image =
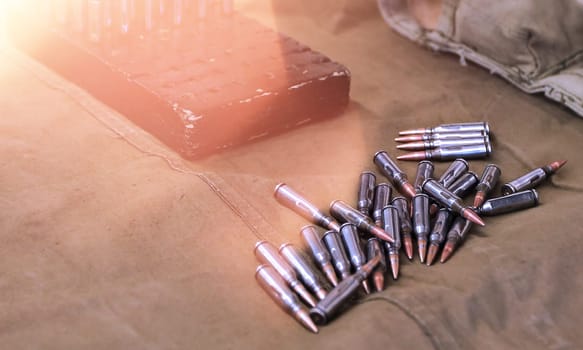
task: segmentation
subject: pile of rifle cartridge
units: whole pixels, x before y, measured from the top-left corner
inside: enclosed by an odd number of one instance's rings
[[[401,131],[395,141],[402,143],[396,147],[401,150],[414,151],[404,155],[398,156],[397,159],[402,160],[452,160],[458,158],[475,159],[488,157],[491,153],[490,130],[487,122],[464,122],[466,123],[444,124],[430,128],[416,129]]]
[[[372,171],[361,172],[355,209],[341,200],[333,200],[327,213],[319,209],[303,196],[286,184],[277,184],[274,194],[276,201],[323,229],[323,233],[311,224],[300,229],[300,238],[310,258],[293,244],[285,243],[278,249],[268,241],[257,242],[254,253],[261,264],[256,271],[256,280],[276,302],[310,331],[318,333],[317,325],[324,325],[354,300],[354,295],[362,288],[367,295],[371,293],[370,282],[378,293],[384,289],[385,272],[390,268],[393,279],[397,280],[399,272],[399,254],[402,246],[408,259],[413,260],[413,242],[416,241],[420,262],[431,266],[441,250],[440,263],[446,262],[468,233],[473,224],[485,226],[480,216],[492,216],[537,206],[539,202],[538,194],[534,188],[562,167],[567,161],[556,161],[532,171],[501,186],[502,196],[488,199],[502,174],[496,164],[486,164],[480,177],[469,169],[469,163],[461,158],[455,159],[439,178],[434,177],[434,167],[431,161],[425,160],[419,162],[414,182],[410,183],[407,176],[384,150],[374,154],[373,160],[379,171],[390,183],[376,183],[377,177]],[[465,205],[463,199],[475,191],[472,206]]]

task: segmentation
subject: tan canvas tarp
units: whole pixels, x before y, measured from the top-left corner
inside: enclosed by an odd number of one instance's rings
[[[241,10],[347,65],[352,70],[352,104],[343,116],[194,162],[186,162],[120,116],[63,79],[9,48],[0,51],[0,342],[5,349],[342,349],[354,348],[385,349],[575,349],[583,347],[579,332],[583,299],[581,224],[583,122],[569,111],[538,96],[530,96],[475,66],[460,67],[456,57],[430,52],[392,32],[379,15],[374,1],[318,1],[278,2],[238,1]],[[333,199],[354,200],[359,172],[373,169],[372,154],[382,148],[394,153],[397,130],[472,119],[489,121],[495,139],[491,159],[471,162],[471,169],[479,173],[488,161],[502,167],[502,181],[512,179],[530,169],[561,158],[570,161],[550,182],[540,188],[541,206],[523,212],[487,219],[487,227],[475,229],[449,263],[429,267],[403,261],[399,282],[389,282],[385,292],[371,295],[314,336],[278,309],[253,280],[256,263],[251,250],[258,238],[299,243],[298,230],[305,222],[272,200],[274,184],[285,181],[307,195],[322,209]],[[413,176],[415,163],[402,163],[403,169]],[[448,164],[439,162],[436,171],[440,174]]]

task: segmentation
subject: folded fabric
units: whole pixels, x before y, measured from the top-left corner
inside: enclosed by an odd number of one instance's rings
[[[378,0],[380,10],[387,23],[396,31],[409,39],[435,50],[449,52],[459,55],[462,61],[469,60],[504,78],[527,93],[543,93],[549,98],[567,106],[583,118],[583,19],[583,1],[577,0],[554,1],[536,0],[519,0],[493,3],[487,0],[442,0],[440,17],[434,30],[423,28],[416,20],[409,9],[407,0]]]

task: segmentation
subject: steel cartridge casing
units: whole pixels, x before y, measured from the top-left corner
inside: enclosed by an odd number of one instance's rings
[[[294,269],[304,284],[310,290],[321,300],[326,296],[327,292],[320,278],[320,277],[307,260],[292,244],[286,243],[281,246],[279,250],[280,253],[284,258]]]
[[[371,219],[355,209],[351,207],[344,202],[339,200],[334,200],[330,205],[330,213],[337,219],[345,223],[351,223],[357,226],[359,230],[366,231],[368,226],[373,224]]]
[[[410,198],[415,194],[414,188],[408,181],[408,177],[396,164],[389,156],[387,152],[383,151],[379,151],[374,155],[373,160],[374,162],[380,170],[383,175],[390,180],[393,185],[404,195]]]
[[[339,283],[333,267],[331,256],[329,252],[324,245],[315,226],[308,225],[303,227],[300,231],[300,235],[303,241],[308,247],[314,260],[324,273],[329,282],[335,287]]]
[[[374,194],[374,189],[376,180],[376,176],[371,172],[362,172],[359,178],[359,185],[357,206],[357,210],[366,215],[370,215],[372,204],[373,206]]]
[[[402,131],[400,131],[398,135],[430,134],[437,133],[452,133],[454,132],[459,133],[479,131],[489,134],[490,130],[489,126],[487,122],[464,122],[460,123],[442,124],[437,126],[429,128],[414,129]]]
[[[533,170],[522,176],[503,185],[501,189],[503,195],[507,195],[513,193],[533,188],[543,182],[548,176],[543,168],[537,168]]]
[[[539,203],[539,198],[538,193],[534,188],[529,190],[514,193],[504,196],[490,199],[484,202],[477,210],[479,214],[486,216],[493,216],[507,213],[529,208],[537,206]]]
[[[338,231],[340,226],[333,218],[325,214],[314,205],[297,192],[296,192],[284,183],[280,183],[275,187],[274,196],[279,203],[295,212],[297,214],[303,217],[309,221],[315,224],[328,229]]]
[[[388,254],[391,265],[391,269],[392,275],[395,280],[398,278],[400,266],[399,251],[401,247],[401,233],[398,209],[392,205],[384,207],[382,214],[383,227],[385,231],[389,233],[394,239],[394,243],[384,242],[385,249]],[[412,250],[408,246],[405,250]],[[408,240],[407,245],[411,244]]]
[[[357,292],[361,285],[368,277],[380,262],[380,256],[377,256],[364,265],[361,269],[356,272],[342,281],[334,288],[330,291],[324,300],[321,300],[315,307],[310,310],[310,315],[316,324],[323,325],[327,323],[335,316],[339,313],[342,308],[346,306],[350,298]]]
[[[295,271],[278,252],[277,248],[267,241],[261,241],[256,243],[255,248],[255,255],[260,263],[272,266],[277,272],[290,286],[295,292],[299,294],[302,299],[312,306],[316,304],[316,300],[314,298],[305,288],[299,280]]]
[[[483,138],[489,136],[483,131],[477,131],[475,132],[457,132],[443,133],[421,134],[417,134],[405,136],[401,136],[395,139],[398,142],[411,142],[424,141],[447,140],[453,140],[468,139]]]
[[[490,128],[488,122],[466,122],[464,123],[458,123],[442,124],[438,126],[431,129],[431,133],[452,132],[470,132],[483,131],[488,136],[490,132]]]
[[[391,237],[379,227],[375,226],[370,217],[367,216],[340,200],[335,200],[330,205],[330,213],[335,217],[344,222],[351,223],[357,226],[358,229],[373,235],[383,240],[392,241]]]
[[[345,279],[350,275],[351,269],[351,264],[347,256],[338,232],[330,230],[326,232],[323,236],[322,240],[330,253],[332,260],[333,264],[341,279]]]
[[[309,317],[307,310],[305,310],[295,293],[287,287],[286,283],[276,271],[274,268],[268,265],[261,265],[256,269],[255,277],[258,283],[261,287],[271,298],[275,303],[287,313],[293,316],[305,327],[315,333],[319,331],[318,330]]]
[[[412,219],[413,223],[413,231],[417,237],[427,237],[430,230],[429,202],[429,196],[426,194],[417,194],[413,199],[413,215]]]
[[[464,208],[462,200],[457,196],[455,195],[441,184],[433,179],[429,179],[423,183],[422,187],[424,192],[428,194],[434,199],[441,205],[459,214]]]
[[[366,263],[366,257],[364,253],[360,244],[357,227],[353,224],[349,223],[346,223],[341,225],[339,233],[342,240],[344,244],[345,249],[351,263],[355,270],[359,269],[363,265]]]
[[[382,221],[384,230],[391,235],[394,239],[394,243],[386,242],[385,246],[388,252],[397,253],[401,247],[401,228],[399,218],[399,212],[396,206],[392,205],[388,205],[383,208],[382,215]]]
[[[286,282],[297,281],[299,282],[296,274],[292,267],[280,256],[278,252],[276,247],[268,241],[261,241],[256,243],[255,248],[255,254],[260,263],[269,265],[273,267],[282,277]]]
[[[308,247],[314,259],[318,265],[323,266],[331,262],[331,258],[330,254],[322,242],[318,233],[315,227],[311,225],[308,225],[301,228],[300,235],[305,243]]]
[[[302,308],[301,302],[292,290],[288,288],[285,282],[272,266],[263,264],[259,266],[256,271],[255,277],[259,284],[282,309],[289,313],[292,313],[297,310]]]
[[[469,170],[469,165],[467,161],[463,159],[459,158],[453,161],[450,165],[440,177],[438,181],[440,183],[446,188],[449,188],[458,178]]]
[[[450,186],[448,188],[452,193],[461,198],[463,198],[470,194],[475,188],[478,183],[478,175],[471,171],[469,171],[462,175]]]
[[[388,205],[391,197],[392,191],[391,186],[385,183],[381,183],[375,186],[373,206],[372,213],[372,217],[374,221],[375,225],[380,227],[382,224],[382,211],[384,206]]]
[[[367,240],[366,245],[366,253],[368,261],[372,261],[375,257],[379,256],[381,257],[379,265],[375,269],[372,273],[372,277],[371,280],[377,292],[381,292],[384,288],[384,275],[387,270],[387,263],[385,255],[379,239],[374,237]]]
[[[490,192],[494,187],[497,183],[501,174],[501,170],[497,165],[493,164],[488,164],[484,169],[483,173],[478,184],[476,188],[477,191],[482,191],[486,193]]]
[[[433,178],[434,169],[434,165],[431,161],[423,160],[418,163],[416,175],[415,180],[413,185],[417,193],[422,192],[421,186],[425,180],[430,179],[428,178]]]
[[[448,139],[442,139],[418,141],[402,144],[396,147],[399,149],[411,151],[419,151],[428,149],[441,148],[455,147],[459,146],[476,145],[486,144],[488,140],[487,136],[481,136],[483,137],[470,138]]]
[[[437,148],[425,151],[425,155],[426,159],[433,160],[450,160],[458,158],[473,159],[485,158],[491,154],[491,145],[488,141],[487,143],[478,145],[471,145],[457,146]]]
[[[351,263],[355,271],[359,271],[366,262],[366,257],[362,249],[359,238],[358,231],[355,225],[350,223],[346,223],[341,225],[339,233],[342,240],[348,256]],[[370,286],[366,280],[362,283],[364,291],[367,293],[365,294],[370,294]]]
[[[402,234],[406,235],[410,234],[413,230],[409,213],[409,205],[407,201],[404,197],[396,197],[391,201],[391,205],[395,206],[398,210],[400,229]]]
[[[448,210],[442,207],[439,211],[436,217],[435,222],[431,231],[429,238],[431,244],[440,245],[445,241],[449,227],[454,217],[452,213]]]
[[[456,244],[465,239],[465,237],[472,227],[472,223],[468,220],[462,217],[456,216],[447,234],[447,241],[453,240]]]
[[[377,255],[381,257],[379,264],[377,268],[383,272],[387,272],[387,263],[383,251],[380,240],[374,237],[368,239],[366,243],[366,253],[368,261],[371,261]]]

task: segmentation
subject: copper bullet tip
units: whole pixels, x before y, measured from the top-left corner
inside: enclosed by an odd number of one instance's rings
[[[483,204],[485,197],[485,193],[482,191],[478,191],[474,199],[473,206],[473,207],[477,208]]]
[[[397,280],[399,275],[399,270],[400,264],[399,257],[398,253],[396,254],[390,254],[389,256],[391,265],[392,275],[394,280]]]
[[[294,285],[293,289],[301,298],[303,300],[309,305],[312,307],[316,306],[317,302],[315,299],[299,281],[296,285]]]
[[[412,135],[410,136],[404,136],[398,137],[394,139],[397,142],[410,142],[423,141],[423,136],[421,135]]]
[[[406,254],[408,259],[411,260],[413,259],[413,245],[412,240],[410,236],[406,236],[404,237],[403,238],[403,246],[404,244]]]
[[[455,243],[448,241],[443,249],[440,259],[440,262],[443,263],[449,259],[455,248]]]
[[[562,167],[567,163],[567,160],[561,160],[559,161],[555,161],[550,164],[549,165],[549,166],[552,170],[553,173],[560,169]]]
[[[338,285],[338,279],[335,272],[333,267],[332,264],[328,263],[322,267],[324,273],[329,282],[335,287]]]
[[[424,150],[425,148],[425,144],[422,142],[408,142],[410,143],[406,143],[398,145],[395,147],[398,149],[409,151],[415,151]]]
[[[367,280],[363,280],[362,282],[362,286],[364,290],[367,295],[372,293],[371,292],[370,286]]]
[[[427,247],[426,243],[427,243],[426,239],[418,239],[418,250],[419,256],[421,263],[425,263],[425,259]]]
[[[423,128],[419,129],[413,129],[401,131],[399,131],[399,135],[401,136],[414,135],[418,134],[422,134],[426,133],[427,130]]]
[[[371,226],[370,231],[371,234],[384,241],[391,242],[389,243],[394,243],[394,239],[386,232],[382,229],[376,226]]]
[[[439,209],[439,206],[434,203],[432,204],[431,205],[429,209],[429,213],[432,218],[438,211]]]
[[[398,160],[413,161],[423,160],[426,159],[425,152],[421,151],[419,152],[412,152],[408,154],[402,155],[397,157]]]
[[[483,221],[473,210],[468,208],[464,208],[462,211],[462,216],[472,222],[481,226],[485,226],[485,224]]]
[[[414,186],[407,182],[406,182],[402,184],[401,189],[402,194],[411,199],[415,196],[416,192]]]
[[[314,333],[317,334],[319,331],[317,327],[307,312],[307,311],[303,310],[299,310],[296,314],[296,318],[305,328]]]
[[[376,292],[382,292],[384,289],[384,275],[382,271],[378,270],[373,274],[373,280]]]
[[[326,290],[322,288],[323,289],[319,289],[316,291],[315,292],[316,295],[319,300],[323,300],[326,296],[328,294]]]
[[[434,260],[438,250],[439,246],[434,244],[431,244],[428,251],[427,260],[427,266],[431,266]]]

